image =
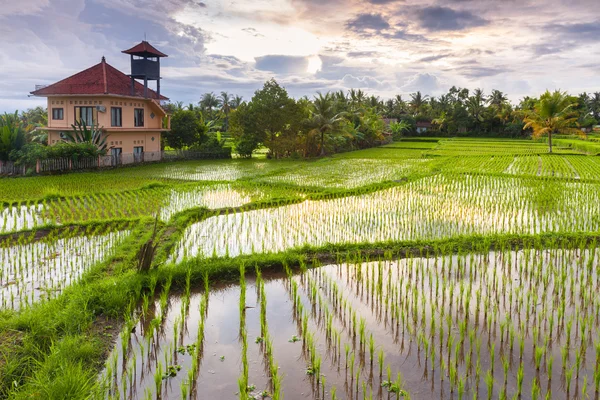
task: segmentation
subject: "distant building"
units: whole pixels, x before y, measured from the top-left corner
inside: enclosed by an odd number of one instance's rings
[[[432,124],[431,122],[425,121],[420,121],[416,122],[416,129],[417,133],[424,133],[431,129],[433,125]]]
[[[164,125],[163,120],[167,115],[159,102],[168,99],[160,94],[160,58],[168,56],[153,47],[148,42],[144,41],[132,48],[122,52],[131,55],[131,75],[127,75],[108,64],[103,56],[100,63],[51,85],[36,88],[31,94],[36,96],[47,97],[48,119],[48,144],[53,145],[63,140],[64,132],[73,130],[71,125],[80,120],[87,126],[97,125],[108,135],[107,142],[110,154],[114,156],[130,153],[143,158],[143,152],[160,152],[161,132],[168,131],[170,123],[169,118]],[[148,88],[148,81],[156,80],[156,91]],[[141,79],[144,83],[140,83],[135,79]]]

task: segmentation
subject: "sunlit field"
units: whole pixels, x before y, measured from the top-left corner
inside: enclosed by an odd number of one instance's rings
[[[381,147],[307,161],[256,159],[175,162],[60,175],[0,179],[0,397],[18,398],[21,393],[44,393],[48,399],[69,384],[98,399],[296,399],[446,399],[597,399],[600,391],[600,313],[598,259],[600,240],[600,160],[566,140],[548,155],[546,143],[526,140],[412,138]]]

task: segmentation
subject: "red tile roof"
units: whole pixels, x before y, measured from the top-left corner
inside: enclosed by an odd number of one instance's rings
[[[127,50],[122,51],[122,53],[130,54],[135,55],[142,55],[147,54],[159,57],[168,57],[167,55],[161,52],[154,47],[146,41],[143,41],[135,46]]]
[[[64,95],[94,95],[105,94],[125,96],[132,96],[131,89],[131,78],[125,74],[108,64],[103,57],[101,62],[87,69],[51,85],[32,92],[30,93],[37,96]],[[140,83],[135,81],[133,97],[144,97],[144,86]],[[159,99],[158,94],[149,88],[148,93],[148,98]],[[168,98],[161,95],[159,100],[168,100]]]

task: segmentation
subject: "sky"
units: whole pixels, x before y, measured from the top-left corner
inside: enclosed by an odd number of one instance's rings
[[[37,84],[50,84],[98,63],[104,55],[108,63],[126,73],[130,72],[129,57],[120,52],[145,39],[170,56],[162,61],[161,92],[174,102],[197,103],[203,93],[224,91],[250,99],[266,80],[274,78],[294,97],[312,96],[317,92],[358,88],[385,99],[400,94],[407,99],[411,92],[419,91],[431,95],[440,95],[452,86],[505,91],[513,103],[527,95],[536,96],[547,89],[559,89],[575,93],[600,91],[600,8],[595,0],[214,0],[0,0],[0,112],[19,110],[45,104],[44,99],[28,96]]]

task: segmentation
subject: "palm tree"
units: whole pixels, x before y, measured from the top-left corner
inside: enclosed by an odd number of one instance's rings
[[[229,113],[230,113],[232,109],[231,104],[231,100],[232,100],[230,96],[227,92],[223,91],[220,96],[221,110],[224,116],[223,127],[224,131],[227,132],[228,130],[228,123]]]
[[[573,134],[582,134],[581,130],[574,128],[578,117],[572,108],[576,105],[566,92],[556,91],[552,92],[546,91],[535,105],[533,111],[528,111],[524,120],[525,124],[524,129],[533,128],[533,137],[537,138],[548,135],[549,151],[552,154],[552,134],[556,133]]]
[[[483,100],[481,96],[474,95],[469,97],[466,105],[470,115],[475,120],[477,124],[482,121],[482,115],[485,109]]]
[[[350,89],[349,93],[350,103],[356,108],[360,108],[364,105],[366,98],[366,94],[360,89],[356,90],[354,89]]]
[[[494,89],[491,94],[488,100],[490,105],[494,107],[499,110],[508,100],[506,96],[502,91]]]
[[[589,102],[589,107],[590,111],[595,119],[600,123],[600,92],[596,92],[590,97]]]
[[[341,122],[344,120],[345,112],[336,113],[336,106],[333,95],[329,93],[324,95],[318,92],[310,108],[309,117],[307,123],[311,130],[311,132],[318,134],[320,137],[320,154],[325,156],[324,140],[327,133],[337,130]]]
[[[427,101],[428,96],[426,95],[422,95],[420,91],[415,92],[417,93],[413,93],[409,96],[411,96],[411,100],[409,104],[414,116],[418,115],[421,112]]]
[[[486,98],[482,89],[478,88],[474,90],[473,95],[480,103],[486,103]]]
[[[438,118],[432,120],[432,124],[436,125],[441,133],[446,126],[447,126],[448,118],[447,119],[447,114],[444,110],[444,112],[442,112]]]
[[[199,103],[200,107],[201,107],[202,111],[207,111],[211,113],[220,106],[221,103],[219,98],[212,92],[208,93],[205,93],[202,97]]]
[[[243,102],[243,97],[238,95],[237,95],[232,99],[231,104],[231,108],[233,109],[237,109]]]

